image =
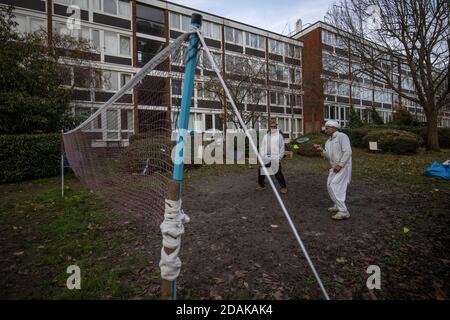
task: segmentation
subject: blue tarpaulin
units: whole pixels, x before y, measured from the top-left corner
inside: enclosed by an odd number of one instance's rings
[[[446,180],[450,180],[450,166],[448,165],[444,165],[440,163],[436,162],[434,162],[431,166],[424,171],[423,175],[442,179]]]

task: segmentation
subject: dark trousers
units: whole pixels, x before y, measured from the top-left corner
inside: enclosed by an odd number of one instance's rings
[[[276,178],[281,187],[282,188],[286,188],[286,184],[284,176],[282,172],[281,161],[279,163],[279,169],[277,173],[275,175]],[[262,171],[262,167],[258,168],[258,184],[263,187],[265,186],[265,176]],[[265,165],[266,168],[270,168],[271,164],[270,162],[269,164]]]

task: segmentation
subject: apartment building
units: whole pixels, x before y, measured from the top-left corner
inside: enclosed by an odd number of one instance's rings
[[[345,126],[349,119],[349,110],[352,105],[363,120],[366,116],[370,122],[370,113],[364,112],[368,108],[374,107],[386,123],[392,119],[392,115],[396,107],[401,103],[419,121],[427,121],[422,108],[409,100],[403,98],[386,84],[375,81],[374,77],[356,71],[361,69],[358,63],[358,59],[347,42],[341,40],[342,33],[338,32],[334,27],[319,21],[292,36],[304,43],[303,53],[304,91],[304,132],[318,132],[325,121],[333,119],[338,121],[341,126]],[[392,71],[392,80],[400,85],[398,89],[412,96],[416,95],[409,67],[401,61],[396,61],[386,54],[383,59],[383,63],[389,63],[389,67]],[[439,126],[450,127],[450,112],[443,111],[439,120]],[[372,50],[378,50],[375,44]]]
[[[257,111],[260,116],[254,125],[257,130],[267,128],[268,118],[276,119],[286,138],[303,134],[302,42],[285,36],[235,21],[183,6],[164,1],[154,0],[45,0],[28,1],[22,0],[0,0],[0,4],[13,5],[19,32],[33,32],[42,28],[49,31],[49,37],[54,33],[68,33],[89,40],[100,52],[93,57],[93,63],[109,80],[104,83],[101,88],[87,87],[79,73],[77,66],[73,66],[71,84],[75,87],[73,101],[73,111],[78,114],[90,114],[104,103],[134,75],[139,69],[162,49],[181,34],[190,30],[190,15],[195,12],[203,15],[203,24],[202,31],[207,43],[221,68],[223,73],[232,75],[241,71],[236,69],[242,59],[249,59],[264,66],[266,73],[265,79],[261,79],[262,97],[254,102],[250,97],[244,101],[244,110]],[[171,93],[172,99],[161,104],[141,100],[133,91],[120,100],[120,109],[107,111],[91,129],[103,132],[103,139],[114,140],[126,140],[131,134],[141,131],[136,120],[140,113],[169,113],[174,120],[180,107],[181,85],[180,77],[162,80]],[[189,125],[190,129],[199,131],[214,130],[222,130],[235,127],[231,121],[223,121],[224,112],[219,102],[202,89],[201,83],[212,75],[212,68],[207,66],[204,56],[200,56],[200,63],[203,67],[197,70],[196,79],[199,84],[195,89]],[[71,16],[67,11],[69,5],[77,5],[80,9],[81,29],[71,31],[66,28],[67,18]],[[170,70],[182,74],[184,70],[183,61],[173,58],[170,64]]]

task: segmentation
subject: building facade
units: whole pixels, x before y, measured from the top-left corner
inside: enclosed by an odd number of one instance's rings
[[[76,114],[87,115],[92,113],[111,97],[147,62],[182,33],[189,31],[191,14],[195,12],[203,15],[202,33],[224,74],[240,73],[236,68],[241,60],[249,59],[264,66],[266,79],[261,79],[261,87],[264,88],[261,98],[254,102],[249,98],[244,100],[244,111],[258,111],[259,117],[254,125],[255,129],[265,129],[269,118],[276,119],[286,138],[299,136],[303,133],[302,42],[282,35],[169,2],[156,0],[93,0],[48,0],[44,1],[0,0],[0,4],[13,5],[19,32],[28,33],[44,29],[50,38],[54,33],[67,34],[90,41],[97,49],[98,54],[93,55],[93,64],[108,80],[99,87],[86,84],[77,65],[71,67],[71,80],[66,84],[74,87],[73,109]],[[123,97],[118,110],[108,110],[90,129],[103,132],[103,139],[114,140],[128,139],[130,135],[140,130],[136,123],[140,112],[168,112],[173,119],[179,110],[181,81],[177,79],[162,79],[173,97],[169,101],[155,105],[148,101],[144,103],[133,91]],[[202,89],[201,82],[212,75],[212,68],[208,68],[204,57],[200,56],[202,68],[197,70],[196,80],[199,84],[195,87],[189,127],[196,131],[221,130],[234,127],[233,122],[223,121],[223,108]],[[74,16],[68,8],[71,4],[81,8],[79,15],[82,27],[78,30],[70,30],[66,28],[67,19]],[[183,62],[173,58],[170,64],[170,71],[183,73]]]
[[[349,41],[341,41],[342,33],[338,32],[334,27],[320,21],[297,33],[292,37],[304,42],[303,57],[304,113],[305,133],[312,132],[318,132],[325,121],[330,120],[337,120],[341,126],[345,126],[349,119],[349,110],[352,105],[363,120],[371,121],[370,113],[366,112],[367,108],[375,108],[385,123],[391,120],[393,112],[398,105],[404,105],[417,121],[426,122],[425,115],[421,107],[415,103],[402,97],[385,83],[379,82],[369,75],[359,72],[358,58],[353,52]],[[383,60],[392,71],[392,78],[398,85],[398,89],[411,96],[416,95],[409,67],[401,61],[395,61],[387,55]],[[443,127],[450,127],[450,112],[444,109],[440,116],[438,126]]]

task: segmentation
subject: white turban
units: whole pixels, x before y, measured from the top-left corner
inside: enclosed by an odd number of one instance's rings
[[[339,123],[337,121],[333,120],[330,120],[325,123],[325,127],[333,127],[337,129],[341,128],[340,127]]]

